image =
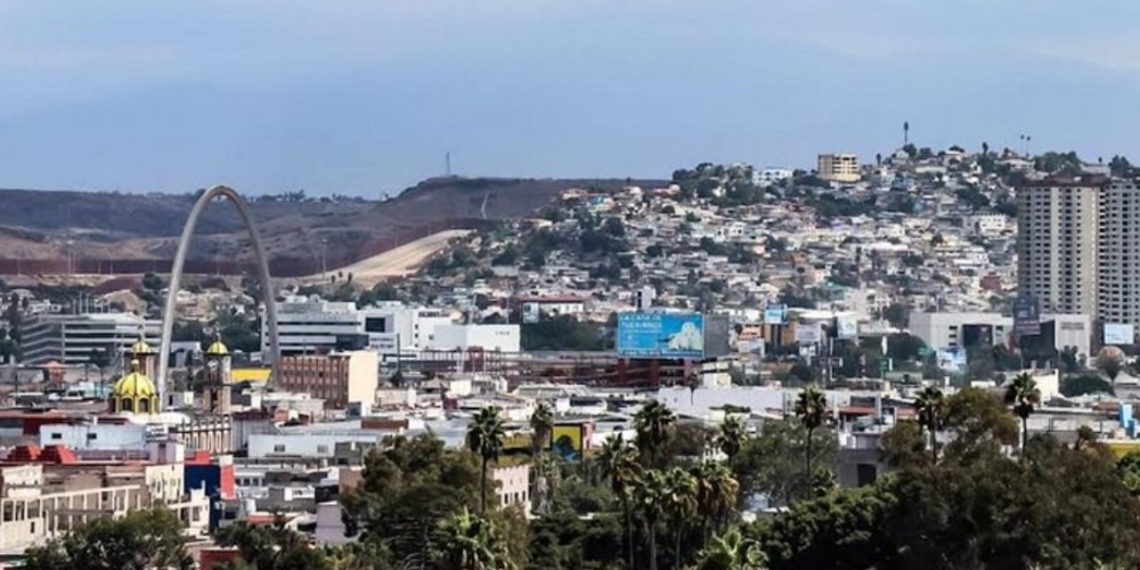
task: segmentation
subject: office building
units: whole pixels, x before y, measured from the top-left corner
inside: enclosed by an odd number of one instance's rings
[[[324,355],[283,357],[280,366],[281,377],[277,383],[280,390],[305,393],[325,401],[326,407],[334,409],[343,409],[351,402],[364,402],[370,405],[374,403],[378,386],[379,356],[375,351],[334,352]]]
[[[1140,325],[1140,187],[1136,180],[1114,180],[1101,190],[1099,202],[1099,228],[1097,276],[1098,309],[1097,314],[1100,320],[1105,323]]]
[[[817,164],[817,174],[820,179],[828,181],[850,183],[859,181],[861,177],[860,167],[857,155],[852,153],[837,153],[833,154],[819,154]]]
[[[390,303],[359,310],[353,302],[329,302],[316,297],[310,298],[295,297],[277,304],[279,344],[282,356],[319,355],[342,349],[345,339],[364,336],[366,341],[364,345],[388,353],[396,350],[412,352],[424,349],[431,336],[435,326],[454,323],[450,314],[445,310],[406,306],[400,303]],[[264,354],[269,355],[268,330],[263,326],[261,343]]]
[[[66,365],[82,365],[92,361],[92,354],[100,349],[110,351],[116,363],[127,349],[142,337],[153,346],[158,345],[161,323],[128,313],[51,314],[42,313],[33,316],[23,329],[24,340],[23,345],[25,362],[32,364],[42,364],[53,361]]]
[[[1013,330],[1013,318],[996,313],[958,313],[940,312],[932,313],[915,311],[910,314],[908,330],[923,341],[927,346],[937,349],[958,348],[970,348],[976,346],[986,346],[1009,345]],[[1075,347],[1079,356],[1091,357],[1093,327],[1091,316],[1082,314],[1042,314],[1040,318],[1043,338],[1051,343],[1058,352],[1068,347]]]
[[[1098,307],[1097,292],[1100,210],[1100,194],[1108,180],[1102,178],[1077,177],[1073,178],[1053,178],[1031,182],[1018,190],[1019,227],[1018,246],[1019,292],[1035,295],[1039,300],[1042,312],[1096,316]]]

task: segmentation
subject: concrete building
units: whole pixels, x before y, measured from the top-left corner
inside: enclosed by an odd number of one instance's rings
[[[1136,180],[1114,180],[1100,191],[1099,208],[1099,228],[1097,275],[1097,316],[1103,323],[1131,324],[1140,327],[1140,187]]]
[[[911,312],[908,326],[910,333],[922,339],[928,346],[938,349],[954,347],[967,347],[977,343],[987,343],[994,346],[1006,344],[1013,331],[1013,318],[999,313],[939,313]],[[1067,347],[1076,347],[1078,355],[1091,356],[1093,330],[1091,316],[1083,314],[1042,314],[1040,320],[1044,328],[1051,332],[1055,349],[1059,351]]]
[[[448,324],[435,327],[432,337],[427,343],[426,349],[446,351],[457,350],[465,351],[473,349],[479,349],[490,352],[499,352],[516,353],[521,351],[520,325],[473,325]]]
[[[1100,194],[1107,181],[1103,178],[1076,177],[1067,179],[1053,178],[1031,182],[1019,189],[1017,194],[1019,211],[1018,266],[1019,291],[1035,295],[1040,300],[1042,312],[1096,315],[1098,307],[1097,294]]]
[[[860,166],[857,155],[853,153],[834,153],[830,154],[819,154],[817,162],[818,177],[822,180],[847,183],[858,182],[861,178]]]
[[[453,324],[453,320],[448,312],[440,309],[409,307],[399,303],[385,303],[378,307],[359,309],[351,302],[331,302],[313,298],[290,298],[277,305],[279,343],[282,356],[325,354],[337,349],[339,344],[347,339],[364,337],[364,346],[381,346],[411,352],[421,350],[430,339],[436,325]],[[269,353],[268,331],[263,327],[261,343],[264,355]]]
[[[318,356],[295,356],[283,357],[280,366],[281,378],[276,382],[280,390],[308,393],[314,397],[323,399],[329,408],[345,408],[349,402],[359,402],[374,403],[378,385],[379,357],[375,351],[352,351],[348,352],[335,352]]]
[[[90,362],[92,354],[98,350],[108,350],[117,357],[136,342],[141,336],[152,345],[158,343],[161,323],[155,320],[150,320],[128,313],[49,314],[41,313],[33,316],[23,329],[23,339],[24,361],[33,364],[42,364],[52,361],[67,365],[80,365]]]
[[[756,172],[755,181],[759,186],[768,186],[793,177],[793,170],[784,168],[766,168]]]

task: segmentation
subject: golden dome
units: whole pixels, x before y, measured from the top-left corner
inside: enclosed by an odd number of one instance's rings
[[[112,396],[119,399],[126,398],[130,399],[139,398],[144,398],[148,399],[157,396],[157,391],[155,385],[147,376],[140,371],[140,364],[138,360],[131,360],[131,372],[119,379],[115,384],[112,391]]]
[[[229,355],[229,348],[221,341],[221,334],[215,336],[213,343],[206,349],[206,354],[210,356],[224,356]]]
[[[144,337],[140,335],[139,339],[130,347],[129,354],[136,355],[150,355],[154,353],[152,347],[146,342]]]

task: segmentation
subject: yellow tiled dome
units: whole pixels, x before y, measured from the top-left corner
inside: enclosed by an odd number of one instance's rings
[[[212,344],[207,348],[206,353],[207,355],[216,356],[223,356],[228,355],[230,351],[227,346],[223,343],[220,335],[216,335]]]
[[[140,336],[138,340],[130,347],[129,354],[136,355],[150,355],[154,353],[152,347],[148,344],[146,342],[144,337]]]
[[[108,404],[111,411],[117,413],[123,413],[152,414],[158,412],[158,393],[155,385],[140,369],[140,362],[134,358],[131,362],[131,372],[125,375],[114,384],[112,391],[108,398]]]
[[[131,365],[131,372],[124,376],[115,383],[112,393],[115,398],[149,398],[156,395],[157,391],[153,382],[144,374],[140,370],[140,364],[138,360],[132,360]]]

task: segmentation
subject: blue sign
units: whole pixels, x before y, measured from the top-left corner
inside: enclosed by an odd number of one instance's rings
[[[687,313],[619,313],[617,323],[617,351],[619,356],[633,358],[700,359],[704,357],[704,320],[702,315]]]
[[[1013,306],[1013,311],[1014,329],[1016,336],[1035,336],[1041,334],[1040,319],[1040,304],[1038,298],[1030,294],[1021,294],[1015,300]]]
[[[779,325],[784,324],[786,316],[786,305],[782,304],[771,304],[766,306],[764,313],[764,323],[771,325]]]

